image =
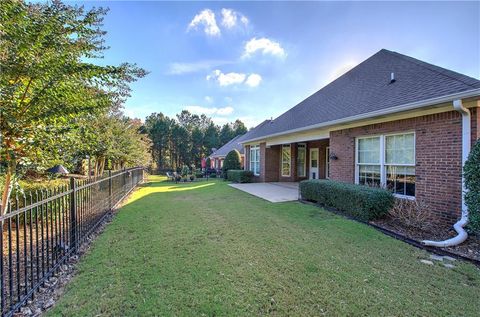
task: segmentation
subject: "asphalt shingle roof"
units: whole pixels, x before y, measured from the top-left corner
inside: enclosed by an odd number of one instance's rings
[[[211,154],[210,157],[226,156],[229,152],[235,149],[239,151],[243,156],[244,152],[244,148],[240,142],[244,139],[243,138],[246,134],[242,135],[240,135],[235,137]]]
[[[244,141],[252,140],[273,134],[280,134],[285,131],[307,127],[313,125],[390,108],[433,98],[480,88],[480,81],[476,79],[394,52],[383,49],[378,52],[272,121],[266,120],[250,131]],[[390,78],[392,71],[395,76],[395,82],[390,83]]]

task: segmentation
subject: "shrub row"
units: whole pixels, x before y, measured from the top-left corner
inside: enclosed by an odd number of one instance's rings
[[[465,196],[466,204],[468,208],[469,212],[469,226],[475,233],[480,235],[480,139],[477,140],[470,153],[467,161],[464,167],[465,184],[467,191]]]
[[[387,214],[392,207],[394,202],[394,197],[391,192],[380,188],[375,188],[359,185],[327,180],[308,180],[300,182],[300,192],[302,199],[316,202],[328,207],[334,208],[343,212],[355,218],[366,221],[379,218]]]
[[[230,181],[238,183],[249,183],[252,181],[253,173],[254,172],[242,170],[228,170],[227,173],[227,179]]]

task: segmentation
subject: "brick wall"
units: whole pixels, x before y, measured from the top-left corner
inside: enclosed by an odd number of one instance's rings
[[[330,171],[332,179],[348,182],[354,182],[355,176],[355,137],[362,136],[389,133],[415,131],[416,139],[416,198],[430,206],[432,210],[432,220],[445,224],[451,224],[458,220],[461,210],[461,128],[461,116],[458,112],[453,111],[396,121],[330,132],[330,152],[337,155],[338,160],[332,161]],[[478,135],[478,110],[473,108],[472,123],[472,134]]]

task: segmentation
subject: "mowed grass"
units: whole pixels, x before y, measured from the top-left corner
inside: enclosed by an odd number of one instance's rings
[[[200,182],[189,184],[177,184],[159,181],[163,178],[152,176],[151,182],[138,190],[94,243],[92,249],[80,262],[78,274],[68,286],[65,294],[48,316],[250,316],[254,315],[309,316],[478,316],[480,311],[480,270],[472,265],[457,261],[453,269],[444,268],[439,262],[432,266],[421,263],[429,254],[386,236],[365,225],[339,217],[316,207],[295,202],[272,204],[232,188],[222,181]]]

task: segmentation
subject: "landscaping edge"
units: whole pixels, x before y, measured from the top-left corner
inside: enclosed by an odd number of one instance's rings
[[[470,258],[453,252],[439,248],[424,245],[419,241],[400,234],[398,233],[369,222],[360,220],[353,217],[347,215],[338,210],[321,205],[317,203],[313,202],[307,200],[299,199],[299,202],[305,204],[325,209],[327,211],[343,217],[369,226],[391,237],[409,244],[415,247],[438,255],[445,256],[449,256],[453,258],[460,259],[471,263],[480,268],[480,261],[475,259]]]

